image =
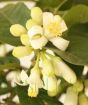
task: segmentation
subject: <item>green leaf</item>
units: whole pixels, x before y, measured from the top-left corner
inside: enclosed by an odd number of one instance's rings
[[[20,38],[17,38],[11,35],[9,29],[10,31],[10,26],[13,24],[21,24],[25,26],[26,21],[30,18],[30,11],[23,3],[20,3],[16,4],[10,4],[1,9],[0,10],[0,42],[8,43],[9,44],[15,46],[21,45],[21,43],[19,39]]]
[[[38,0],[37,2],[37,6],[38,6],[45,10],[48,9],[49,10],[53,9],[51,10],[54,11],[54,9],[58,7],[60,4],[61,6],[62,1],[63,2],[67,0],[54,0],[56,1],[52,0]]]
[[[19,60],[14,57],[10,55],[11,56],[1,57],[0,58],[0,70],[7,69],[11,69],[20,68],[20,64]]]
[[[70,42],[68,49],[66,50],[68,51],[63,52],[65,51],[60,51],[60,50],[54,47],[52,48],[53,47],[49,48],[51,47],[47,47],[52,50],[58,55],[66,61],[72,64],[79,65],[84,65],[88,64],[88,24],[77,24],[79,25],[75,25],[70,28],[67,33],[67,36],[65,38],[71,41]]]
[[[35,98],[32,98],[28,97],[27,92],[28,87],[24,87],[18,86],[16,87],[16,91],[18,95],[20,100],[20,104],[23,105],[45,105],[45,103],[48,103],[48,105],[63,105],[59,102],[58,101],[56,98],[49,97],[46,93],[45,91],[40,90],[40,94]]]
[[[87,23],[88,21],[88,6],[82,5],[81,4],[76,6],[75,6],[70,9],[66,14],[65,16],[64,14],[64,18],[68,26],[71,26],[75,24],[82,23]]]
[[[84,5],[88,5],[88,0],[67,0],[67,2],[63,3],[65,4],[61,6],[60,10],[64,10],[62,11],[67,10],[71,8],[76,5],[83,4]]]

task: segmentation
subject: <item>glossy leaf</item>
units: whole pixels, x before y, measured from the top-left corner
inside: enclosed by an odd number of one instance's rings
[[[19,38],[14,37],[11,35],[9,29],[10,31],[10,26],[13,24],[17,24],[15,23],[25,25],[26,21],[30,18],[30,11],[23,3],[19,3],[17,4],[10,4],[1,9],[0,10],[0,42],[8,43],[9,44],[15,46],[21,45],[21,43],[19,39]]]
[[[68,26],[71,26],[75,24],[82,23],[87,23],[88,21],[88,6],[86,6],[81,4],[76,6],[75,6],[70,9],[64,16],[65,21]]]

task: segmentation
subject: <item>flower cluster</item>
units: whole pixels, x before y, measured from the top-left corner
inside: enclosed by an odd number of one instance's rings
[[[36,63],[35,63],[33,68],[30,71],[30,75],[26,75],[28,74],[23,70],[22,71],[19,77],[20,77],[20,81],[18,78],[17,83],[22,86],[29,85],[28,92],[28,96],[32,97],[36,97],[38,95],[40,87],[46,90],[47,90],[48,95],[51,96],[56,96],[58,93],[58,88],[61,82],[61,79],[59,78],[63,78],[66,81],[71,84],[74,84],[77,80],[76,76],[74,72],[68,65],[63,62],[61,58],[58,57],[47,52],[44,48],[45,45],[50,41],[54,46],[63,51],[65,51],[69,44],[69,41],[66,40],[61,37],[63,32],[67,31],[67,27],[63,19],[58,15],[54,15],[50,12],[44,12],[38,7],[34,7],[31,11],[31,19],[29,19],[26,23],[26,28],[23,26],[19,24],[12,25],[10,29],[11,34],[16,37],[20,37],[21,43],[22,41],[23,46],[15,47],[13,51],[13,55],[18,58],[21,57],[29,55],[33,52],[35,52],[36,59]]]

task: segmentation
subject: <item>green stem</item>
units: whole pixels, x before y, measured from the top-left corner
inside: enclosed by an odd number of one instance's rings
[[[57,14],[58,11],[62,6],[66,1],[67,3],[67,0],[63,0],[63,2],[59,3],[61,4],[57,6],[54,11],[54,14]]]

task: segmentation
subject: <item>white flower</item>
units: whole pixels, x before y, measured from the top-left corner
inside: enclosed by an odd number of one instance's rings
[[[46,45],[48,41],[43,34],[43,28],[40,26],[36,25],[32,27],[28,32],[28,33],[30,40],[31,46],[35,49],[42,49],[42,47]]]
[[[44,30],[45,34],[44,34],[48,39],[53,38],[57,36],[61,36],[63,32],[67,30],[67,27],[64,21],[59,15],[55,15],[55,16],[50,12],[44,12],[43,15],[43,22]]]
[[[53,62],[55,70],[57,76],[61,76],[62,77],[69,83],[74,84],[77,80],[76,75],[72,69],[67,65],[59,58],[58,57],[56,61],[56,58]]]
[[[42,88],[43,87],[43,83],[40,76],[40,71],[39,67],[37,67],[35,66],[31,71],[31,73],[28,80],[29,83],[28,94],[29,97],[36,97],[37,96],[39,92],[39,88]]]
[[[62,80],[57,80],[55,76],[51,76],[43,75],[44,87],[44,89],[48,91],[48,95],[51,96],[56,96],[58,92],[58,87],[61,81]]]
[[[52,13],[48,12],[44,12],[43,15],[43,20],[44,34],[48,40],[52,42],[53,44],[54,45],[58,48],[63,51],[65,51],[69,44],[69,41],[66,40],[60,37],[61,35],[62,37],[62,33],[67,30],[67,27],[64,21],[59,15],[55,15],[55,17]]]
[[[78,93],[74,91],[72,87],[69,87],[67,90],[66,96],[65,100],[64,105],[78,105]]]
[[[27,73],[23,70],[22,69],[21,73],[16,74],[15,82],[19,85],[23,86],[28,85],[28,78],[29,80]]]
[[[76,74],[74,72],[71,68],[67,65],[58,57],[56,57],[47,53],[47,54],[50,58],[52,61],[52,63],[54,67],[54,71],[56,75],[62,77],[69,83],[74,84],[77,80]]]
[[[51,76],[55,74],[54,72],[54,68],[50,59],[47,58],[49,57],[45,57],[47,56],[43,53],[41,54],[42,66],[42,74],[44,75]]]

